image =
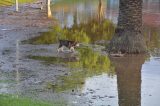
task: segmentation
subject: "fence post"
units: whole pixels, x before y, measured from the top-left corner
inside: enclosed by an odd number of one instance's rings
[[[15,0],[16,4],[16,11],[18,11],[19,10],[18,5],[18,0]]]

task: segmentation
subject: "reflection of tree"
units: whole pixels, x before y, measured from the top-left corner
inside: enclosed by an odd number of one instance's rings
[[[137,55],[135,56],[128,56],[120,58],[112,58],[111,60],[114,62],[115,66],[115,70],[117,74],[117,82],[118,88],[119,104],[121,106],[140,106],[141,104],[141,69],[143,62],[144,64],[145,56],[141,55]]]

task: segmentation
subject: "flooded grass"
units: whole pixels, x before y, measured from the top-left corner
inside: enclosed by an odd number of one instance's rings
[[[49,64],[47,65],[52,64],[63,64],[77,62],[79,60],[78,57],[75,56],[71,57],[61,57],[47,56],[36,56],[31,55],[27,56],[27,58],[36,60],[43,61],[44,64]]]
[[[44,32],[40,34],[42,35],[32,38],[31,39],[22,41],[22,43],[27,44],[32,44],[36,45],[41,44],[52,44],[57,42],[58,40],[56,31],[53,31],[49,32]]]
[[[107,1],[103,1],[105,16],[102,18],[107,18],[111,20],[104,20],[101,22],[91,19],[97,19],[98,10],[98,0],[54,0],[52,11],[53,15],[59,22],[62,27],[57,26],[51,27],[49,32],[43,32],[38,35],[41,35],[21,42],[24,44],[34,44],[32,45],[19,45],[19,51],[20,55],[18,59],[20,64],[11,66],[11,69],[18,69],[8,73],[7,68],[0,76],[0,89],[2,93],[10,93],[15,92],[15,95],[0,95],[0,106],[65,106],[71,104],[79,106],[80,105],[93,106],[108,105],[125,105],[127,106],[131,104],[136,105],[148,105],[159,104],[159,102],[155,101],[159,96],[159,86],[154,87],[155,85],[159,85],[159,77],[160,49],[160,43],[159,28],[144,27],[144,35],[148,48],[151,53],[151,58],[143,59],[143,56],[131,56],[117,57],[110,60],[106,53],[102,52],[105,43],[111,39],[114,34],[116,20],[115,18],[117,13],[115,12],[114,8],[116,8],[118,2],[109,0]],[[75,49],[77,54],[63,52],[65,53],[56,54],[56,47],[59,39],[72,40],[80,42],[80,47]],[[15,51],[8,49],[2,49],[2,56],[11,56],[13,59],[13,65],[15,58]],[[22,94],[34,98],[18,97],[16,94]],[[21,3],[27,2],[31,2],[34,0],[20,0]],[[58,98],[59,103],[54,99]],[[2,63],[2,68],[6,68],[3,65]],[[86,101],[80,100],[82,99],[86,99]],[[77,99],[77,101],[72,99],[72,98]],[[2,1],[0,1],[1,6]],[[5,64],[7,64],[8,59]],[[0,13],[4,11],[0,11]],[[103,43],[101,47],[101,43]]]
[[[65,91],[68,90],[81,89],[85,83],[86,79],[91,77],[101,75],[105,73],[109,74],[107,75],[111,77],[115,74],[114,69],[113,67],[109,66],[108,67],[106,66],[107,67],[104,71],[103,68],[101,71],[101,69],[94,71],[96,70],[83,69],[85,70],[81,69],[82,68],[73,71],[72,69],[72,71],[69,75],[65,76],[62,76],[57,79],[62,83],[56,83],[56,85],[50,87],[52,88],[49,89],[52,89],[57,92]],[[52,83],[49,84],[52,85]]]
[[[0,80],[0,84],[3,83],[15,83],[15,81],[11,80]]]
[[[49,56],[51,57],[47,56],[36,56],[28,55],[30,56],[26,56],[31,59],[43,61],[48,64],[53,64],[65,62],[63,58],[57,57],[53,57]]]
[[[83,47],[85,48],[80,48],[78,49],[79,55],[76,57],[71,57],[67,59],[68,58],[56,57],[38,56],[29,56],[30,59],[33,59],[42,61],[46,64],[65,64],[70,70],[70,74],[65,75],[58,78],[58,81],[60,81],[60,83],[53,84],[52,82],[48,82],[46,85],[47,90],[48,89],[52,89],[54,91],[58,92],[75,89],[78,88],[82,88],[82,87],[85,82],[86,78],[103,74],[103,73],[107,73],[109,76],[113,76],[115,74],[113,65],[112,64],[107,56],[93,50],[92,48],[88,47]],[[74,58],[80,58],[78,59],[74,61],[73,62]]]
[[[70,74],[65,75],[58,78],[58,81],[60,81],[60,83],[55,83],[49,82],[46,84],[46,88],[48,89],[52,89],[54,91],[58,92],[75,89],[77,88],[81,88],[85,82],[86,78],[91,77],[96,75],[100,75],[104,73],[106,73],[110,76],[112,76],[115,74],[113,65],[107,55],[102,55],[102,54],[96,51],[95,51],[90,47],[84,47],[82,48],[78,48],[79,55],[78,55],[74,57],[64,57],[66,58],[60,57],[42,56],[28,56],[28,58],[41,61],[45,64],[65,64],[70,70]]]
[[[31,59],[38,60],[45,62],[45,63],[54,64],[58,63],[59,64],[64,63],[68,65],[71,69],[77,69],[75,68],[86,70],[92,70],[93,72],[93,69],[95,74],[97,70],[103,70],[103,72],[108,70],[109,68],[110,70],[111,63],[109,59],[106,55],[100,55],[102,54],[93,50],[89,47],[84,47],[86,48],[79,48],[78,51],[79,52],[77,56],[60,57],[46,56],[31,56],[33,55],[26,56]]]

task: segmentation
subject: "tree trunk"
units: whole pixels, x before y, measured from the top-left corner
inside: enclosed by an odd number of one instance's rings
[[[47,0],[47,12],[48,18],[51,18],[52,16],[51,10],[50,6],[51,0]]]
[[[18,0],[15,0],[16,6],[16,11],[18,12],[19,11],[18,4]]]
[[[117,27],[115,31],[115,34],[110,43],[108,47],[109,47],[108,49],[110,53],[119,53],[117,52],[126,53],[134,54],[137,53],[144,53],[146,50],[146,46],[142,33],[142,0],[120,0],[119,12],[118,23]]]
[[[102,0],[99,0],[98,11],[98,19],[100,23],[103,19],[103,15],[104,17],[103,12],[103,7]]]

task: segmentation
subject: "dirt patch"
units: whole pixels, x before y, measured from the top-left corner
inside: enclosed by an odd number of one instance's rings
[[[17,25],[17,27],[19,27],[14,29],[19,29],[23,27],[46,27],[51,26],[55,24],[55,20],[54,22],[53,19],[51,19],[47,18],[47,12],[45,7],[46,7],[44,0],[43,3],[43,7],[44,7],[41,11],[40,7],[39,2],[43,2],[40,0],[37,1],[37,2],[30,4],[23,4],[19,6],[19,10],[17,13],[15,10],[15,6],[7,7],[1,7],[2,14],[1,12],[0,17],[0,21],[1,25]]]

